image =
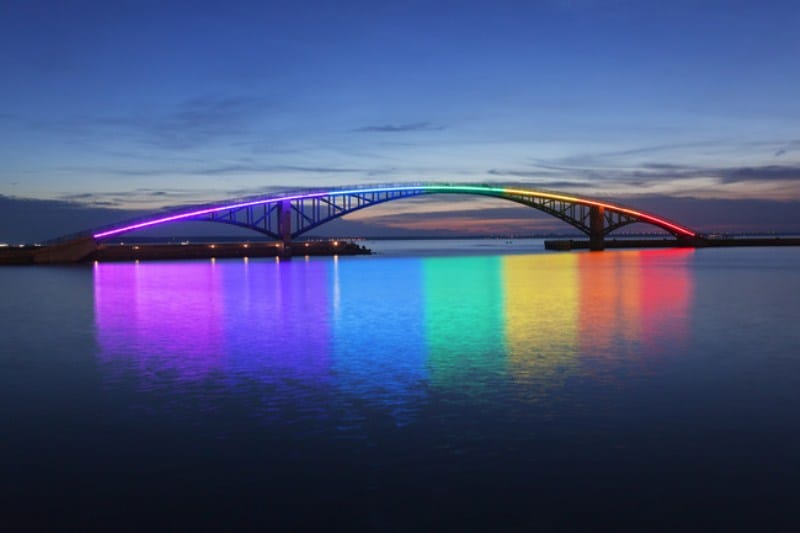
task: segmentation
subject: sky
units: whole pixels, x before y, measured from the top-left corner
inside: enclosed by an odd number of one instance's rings
[[[511,183],[605,199],[648,209],[705,231],[800,231],[800,3],[793,1],[702,1],[550,0],[519,2],[333,2],[2,1],[0,11],[0,240],[40,239],[166,207],[301,188],[417,181]],[[500,200],[436,197],[432,200],[391,202],[350,216],[351,228],[413,233],[469,227],[476,232],[550,230],[564,224]]]

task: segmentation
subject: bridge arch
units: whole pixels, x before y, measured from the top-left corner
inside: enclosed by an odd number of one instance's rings
[[[92,232],[92,238],[99,240],[154,226],[188,220],[202,220],[235,225],[251,229],[287,243],[310,230],[330,221],[358,210],[398,199],[434,194],[467,194],[499,198],[534,208],[567,222],[588,236],[593,249],[602,249],[604,237],[618,228],[637,222],[648,224],[664,230],[679,239],[688,241],[697,238],[697,233],[689,228],[649,213],[601,201],[561,193],[496,185],[422,183],[418,184],[388,185],[300,191],[267,195],[261,197],[227,201],[219,204],[190,207],[111,225]]]

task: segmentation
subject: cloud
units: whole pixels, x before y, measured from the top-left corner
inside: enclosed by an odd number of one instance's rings
[[[270,165],[228,165],[230,166],[212,167],[195,171],[187,171],[187,173],[193,174],[214,175],[235,173],[266,172],[288,172],[319,173],[325,174],[332,173],[357,173],[366,172],[366,169],[360,168],[333,167],[321,166]]]
[[[486,174],[496,176],[518,178],[524,178],[526,184],[534,185],[536,187],[552,189],[571,188],[592,188],[597,187],[597,184],[586,180],[564,180],[542,179],[560,175],[562,173],[554,172],[547,172],[519,170],[489,169]]]
[[[29,124],[33,129],[57,133],[67,136],[72,140],[90,141],[95,140],[104,141],[111,135],[122,137],[147,145],[167,149],[184,150],[208,145],[220,140],[234,139],[246,135],[268,107],[267,101],[263,98],[246,96],[220,97],[188,98],[165,111],[157,112],[137,112],[118,116],[73,117],[60,120],[34,121]]]
[[[108,204],[96,203],[91,204],[60,200],[45,200],[4,196],[0,194],[0,242],[29,243],[39,242],[106,224],[115,220],[120,220],[143,214],[143,211],[129,211],[109,208]]]
[[[612,188],[616,186],[629,186],[646,187],[656,185],[667,180],[675,182],[703,179],[715,180],[719,184],[732,184],[746,182],[800,183],[800,164],[774,165],[726,166],[694,165],[655,161],[624,165],[620,164],[589,166],[566,164],[570,157],[553,162],[537,160],[531,165],[532,169],[518,169],[510,170],[492,169],[487,172],[492,175],[518,177],[532,180],[543,177],[555,178],[562,176],[563,180],[551,179],[549,185],[555,188],[562,187],[575,187]],[[542,180],[535,183],[545,186]]]
[[[726,167],[685,166],[670,164],[649,163],[642,166],[643,170],[620,170],[608,172],[609,177],[632,184],[644,185],[649,182],[664,179],[680,180],[685,179],[710,178],[716,179],[721,183],[729,184],[742,182],[761,181],[796,181],[800,182],[800,166],[794,165],[781,166],[777,165]]]
[[[128,191],[109,191],[97,193],[79,193],[62,195],[54,202],[62,202],[77,206],[109,206],[122,209],[148,209],[159,208],[166,202],[173,204],[165,208],[208,201],[210,196],[216,196],[220,192],[201,189],[160,189],[140,188]]]
[[[634,156],[649,155],[688,149],[692,150],[722,145],[716,141],[701,141],[697,142],[677,143],[667,143],[620,150],[592,153],[576,154],[549,161],[534,159],[535,164],[544,168],[564,168],[605,166],[610,161],[623,160]]]
[[[351,167],[306,166],[298,165],[248,164],[233,164],[229,165],[200,167],[196,166],[178,167],[133,168],[99,167],[68,166],[58,168],[62,171],[83,173],[87,172],[126,176],[195,176],[200,175],[213,176],[248,173],[272,173],[281,172],[331,174],[377,172],[365,168]]]
[[[144,124],[145,129],[149,129],[158,144],[170,147],[187,148],[202,144],[219,137],[245,133],[254,117],[264,110],[266,102],[260,98],[239,96],[220,98],[208,97],[191,99],[180,104],[176,110],[163,116],[148,124]]]
[[[765,180],[780,181],[796,181],[800,182],[800,166],[788,166],[768,165],[770,166],[750,167],[736,167],[732,168],[718,169],[717,172],[724,183],[733,183],[743,181]]]
[[[361,127],[352,131],[361,132],[396,133],[401,132],[424,131],[436,131],[443,130],[444,126],[435,125],[429,122],[414,122],[416,123],[398,124],[374,125]]]
[[[774,157],[779,157],[784,155],[792,151],[800,149],[800,140],[795,140],[787,143],[773,153]]]

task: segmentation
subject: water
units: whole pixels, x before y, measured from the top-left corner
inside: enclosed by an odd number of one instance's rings
[[[640,529],[789,529],[798,524],[800,468],[800,299],[800,249],[784,248],[546,253],[528,241],[414,242],[370,243],[381,255],[366,257],[267,259],[105,264],[68,267],[7,267],[0,270],[0,428],[0,527],[48,526],[142,530],[155,527],[198,528],[441,529],[620,527]]]

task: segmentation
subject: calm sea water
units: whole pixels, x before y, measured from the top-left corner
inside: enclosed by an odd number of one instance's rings
[[[376,530],[623,527],[639,529],[795,529],[800,516],[800,248],[778,248],[544,253],[540,242],[518,241],[369,243],[380,255],[365,257],[266,259],[103,264],[65,267],[8,267],[0,270],[0,497],[0,527],[64,527],[145,530],[159,528],[367,528]]]

